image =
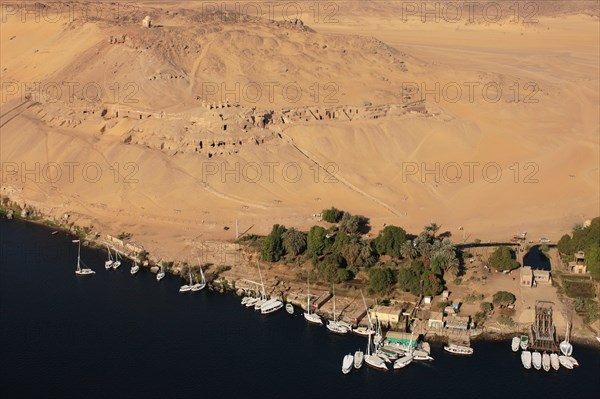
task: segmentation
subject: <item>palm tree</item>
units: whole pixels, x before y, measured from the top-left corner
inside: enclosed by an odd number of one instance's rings
[[[418,251],[417,249],[411,240],[407,240],[401,245],[400,249],[400,253],[403,258],[407,258],[411,260],[415,259],[418,255]]]
[[[299,231],[294,228],[291,228],[282,234],[282,243],[284,248],[287,253],[295,256],[301,253],[305,250],[306,246],[306,237],[303,233]]]
[[[431,234],[432,238],[434,238],[441,227],[441,225],[437,225],[436,223],[432,223],[429,225],[424,227],[424,230],[427,232]]]

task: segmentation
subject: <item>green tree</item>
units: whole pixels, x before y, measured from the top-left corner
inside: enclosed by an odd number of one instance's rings
[[[482,312],[487,315],[488,314],[493,310],[493,304],[489,302],[483,302],[480,304],[480,308]]]
[[[284,254],[284,250],[282,238],[283,233],[285,233],[286,229],[284,226],[278,224],[274,224],[271,233],[267,236],[264,242],[262,251],[261,256],[262,260],[270,262],[275,262],[279,261]]]
[[[571,236],[567,234],[566,234],[561,237],[557,244],[557,247],[560,252],[564,254],[572,254],[573,252],[571,246]]]
[[[431,223],[431,224],[424,227],[424,231],[430,234],[431,234],[432,238],[434,238],[441,227],[442,226],[435,223]]]
[[[335,223],[339,222],[344,214],[344,212],[334,207],[329,208],[331,209],[326,209],[321,212],[322,218],[325,222]]]
[[[489,259],[490,265],[494,268],[499,271],[512,270],[519,267],[519,263],[513,258],[514,252],[508,247],[503,246],[496,249],[492,254]]]
[[[306,248],[307,242],[306,234],[295,229],[296,228],[291,228],[282,234],[282,242],[286,253],[291,255],[296,256],[304,252]]]
[[[327,232],[323,227],[319,226],[313,226],[310,230],[307,237],[307,255],[312,257],[313,256],[319,256],[323,254],[326,248],[328,239],[326,238]]]
[[[497,291],[493,296],[493,304],[502,307],[510,305],[514,303],[515,303],[516,299],[515,295],[513,293],[506,291]]]
[[[375,240],[377,252],[383,255],[388,255],[398,259],[402,257],[401,250],[402,246],[406,241],[406,231],[400,227],[390,225],[383,229]]]
[[[588,247],[585,253],[585,260],[586,266],[592,277],[596,280],[600,280],[600,244],[594,243]]]
[[[372,290],[380,294],[384,294],[389,292],[393,285],[397,282],[395,272],[391,269],[387,267],[378,267],[376,268],[371,268],[368,273],[369,279],[369,283]]]
[[[408,259],[412,261],[414,259],[418,256],[418,251],[417,249],[411,240],[406,240],[402,245],[400,249],[401,256]]]
[[[368,225],[369,220],[365,217],[360,215],[350,215],[349,213],[345,212],[341,219],[339,224],[340,230],[348,234],[357,234],[361,232],[361,230],[366,229]]]

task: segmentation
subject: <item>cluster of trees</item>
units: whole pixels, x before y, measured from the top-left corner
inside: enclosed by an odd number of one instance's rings
[[[494,305],[502,307],[505,307],[515,303],[516,299],[515,295],[513,293],[506,291],[499,291],[494,294],[492,298],[493,302]]]
[[[418,236],[409,236],[405,230],[397,226],[386,226],[375,239],[364,239],[361,235],[369,230],[369,219],[363,216],[350,214],[333,207],[322,211],[323,220],[333,224],[328,228],[314,226],[306,233],[280,225],[274,225],[271,232],[262,242],[261,256],[264,261],[276,262],[284,258],[290,260],[301,256],[311,260],[320,278],[326,282],[337,283],[352,279],[362,267],[367,271],[370,287],[373,291],[384,295],[389,293],[396,286],[403,290],[414,294],[439,295],[444,289],[444,274],[450,272],[459,274],[460,262],[456,250],[449,239],[436,236],[440,226],[433,224],[426,226]],[[374,268],[383,254],[392,258],[384,264],[380,263]]]
[[[489,259],[490,266],[499,271],[509,271],[515,269],[519,267],[519,263],[515,259],[516,256],[514,251],[508,247],[502,246],[495,250],[492,254]]]
[[[595,280],[600,280],[600,216],[592,220],[590,225],[586,227],[578,225],[572,230],[572,235],[566,234],[558,241],[557,246],[560,252],[570,258],[578,251],[585,251],[585,260],[587,268],[590,273]]]

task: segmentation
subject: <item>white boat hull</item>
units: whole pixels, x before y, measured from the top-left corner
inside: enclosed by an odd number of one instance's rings
[[[334,321],[329,321],[326,327],[331,332],[337,334],[344,335],[349,333],[349,329],[345,326],[338,323]]]
[[[191,287],[191,291],[192,291],[196,292],[201,290],[205,288],[206,284],[195,284]]]
[[[524,350],[521,354],[521,360],[524,368],[526,369],[530,369],[531,367],[531,359],[532,361],[531,353],[530,351]]]
[[[156,277],[157,281],[159,281],[165,277],[165,273],[163,272],[161,272],[157,274]]]
[[[344,356],[343,360],[342,369],[343,374],[347,374],[352,370],[354,361],[354,358],[352,354],[347,354],[349,355]]]
[[[112,265],[112,268],[115,269],[119,268],[121,264],[121,262],[119,261],[114,261]]]
[[[139,270],[139,266],[135,266],[131,268],[130,272],[132,275],[136,274]]]
[[[395,361],[393,366],[395,370],[397,370],[405,367],[411,363],[412,363],[413,359],[412,355],[407,355],[402,357]]]
[[[378,356],[374,355],[368,355],[364,357],[364,362],[369,366],[376,369],[388,371],[389,370],[386,364],[385,365],[385,361]]]
[[[96,272],[90,269],[80,269],[82,270],[77,270],[74,272],[78,275],[92,275]]]
[[[560,366],[560,362],[557,354],[554,353],[550,355],[550,359],[551,365],[554,370],[559,370]]]
[[[263,305],[261,308],[261,314],[269,314],[274,312],[284,307],[283,302],[279,301],[275,301],[277,302],[267,304],[267,306]]]
[[[364,360],[364,353],[361,351],[357,351],[354,355],[354,367],[355,369],[359,369],[362,367]]]
[[[542,366],[544,370],[544,371],[549,372],[551,367],[551,364],[550,357],[548,354],[544,353],[542,356]]]
[[[536,351],[532,353],[532,363],[533,367],[537,370],[540,370],[542,366],[542,357],[540,353]]]
[[[444,350],[450,353],[460,355],[472,355],[474,351],[473,350],[472,348],[464,346],[456,345],[450,345],[448,346],[444,346]]]
[[[511,344],[511,348],[513,352],[518,352],[518,351],[520,347],[520,338],[518,337],[513,337]]]
[[[304,313],[304,317],[307,322],[318,325],[323,325],[323,322],[320,316],[314,313],[308,314],[310,313]]]

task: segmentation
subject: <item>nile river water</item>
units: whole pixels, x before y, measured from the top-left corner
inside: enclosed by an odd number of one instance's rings
[[[97,272],[93,277],[74,275],[77,247],[65,233],[52,234],[47,228],[17,220],[0,219],[0,393],[4,398],[25,397],[105,397],[168,398],[196,397],[211,398],[510,398],[591,398],[600,392],[600,350],[575,344],[574,355],[582,365],[579,369],[547,372],[523,369],[518,354],[511,353],[509,341],[473,341],[475,355],[464,358],[444,353],[440,345],[432,344],[433,362],[414,363],[400,371],[382,372],[366,368],[345,375],[341,373],[342,356],[366,346],[366,339],[356,336],[334,336],[323,327],[307,325],[299,312],[292,316],[283,311],[265,316],[241,306],[238,297],[205,291],[183,294],[177,292],[182,281],[170,276],[158,283],[153,274],[143,268],[135,277],[129,274],[130,263],[124,262],[119,270],[104,270],[105,252],[82,247],[82,259]]]

